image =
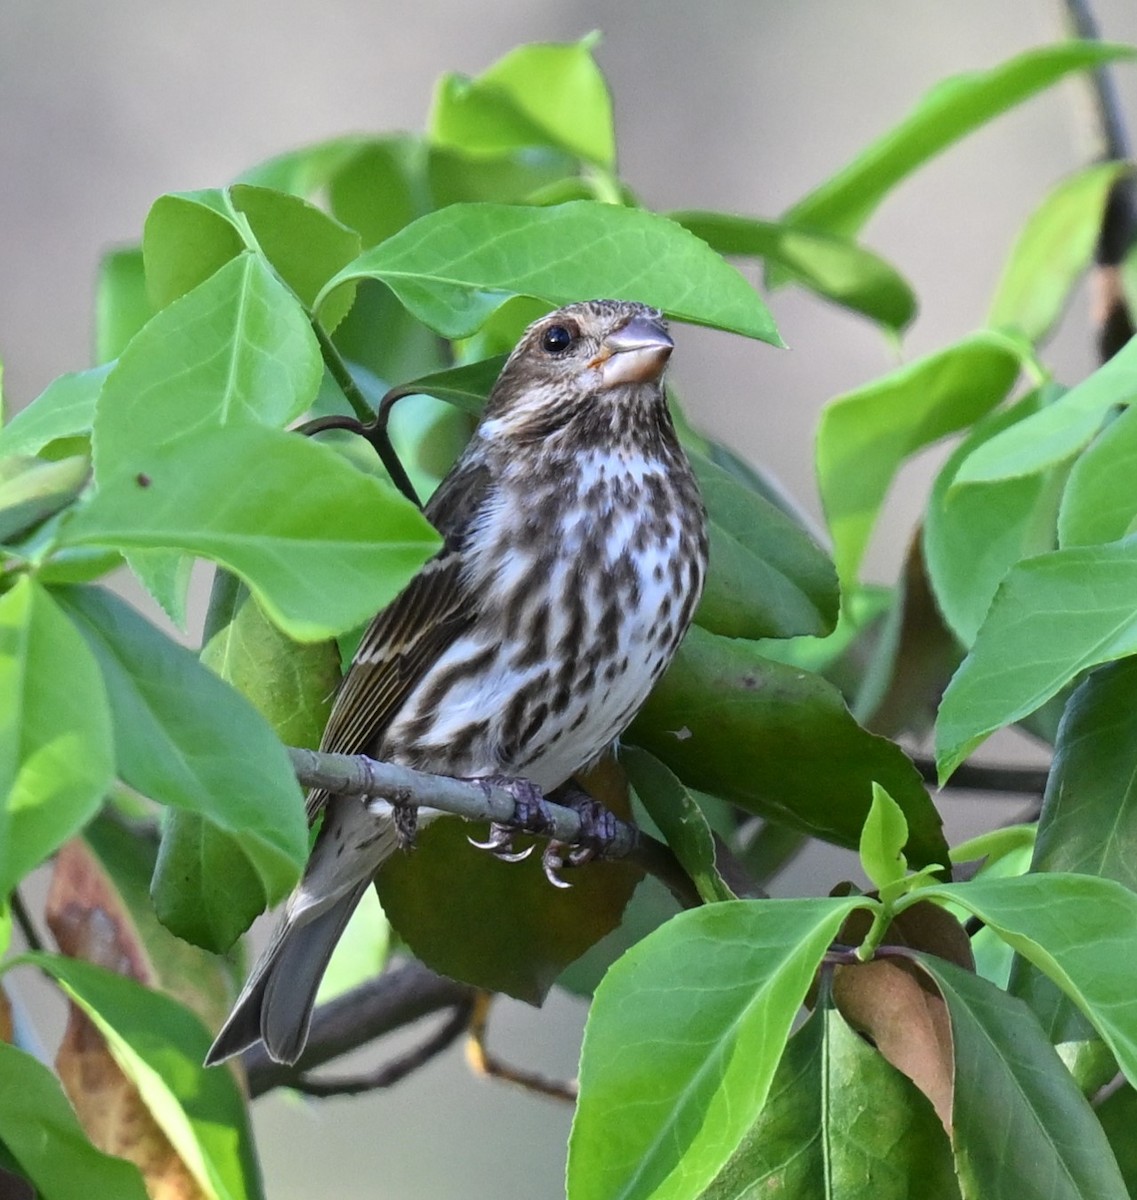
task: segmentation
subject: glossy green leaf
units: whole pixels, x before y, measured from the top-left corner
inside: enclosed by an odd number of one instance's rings
[[[872,1200],[909,1200],[918,1184],[919,1200],[959,1200],[949,1143],[931,1105],[918,1089],[847,1024],[835,1007],[818,1008],[788,1042],[761,1114],[725,1167],[700,1197],[704,1200],[763,1200],[767,1196],[809,1197],[813,1200],[841,1200],[861,1194],[870,1180]]]
[[[571,876],[572,889],[551,888],[541,866],[539,849],[524,863],[506,863],[469,846],[468,837],[484,838],[485,831],[459,821],[438,820],[419,831],[414,854],[397,854],[386,862],[375,883],[380,902],[394,930],[417,957],[444,975],[539,1005],[567,966],[616,927],[643,872],[628,861],[600,861]],[[453,903],[438,904],[439,895],[451,896]]]
[[[507,356],[498,355],[420,377],[399,387],[399,391],[406,395],[427,394],[454,405],[472,416],[480,416],[487,397],[499,375]]]
[[[430,139],[439,145],[454,147],[468,153],[491,153],[537,145],[551,145],[610,169],[616,161],[611,101],[605,80],[591,53],[598,37],[592,34],[578,42],[563,44],[530,44],[515,48],[474,79],[448,73],[439,81],[428,126]]]
[[[498,154],[468,153],[435,145],[430,147],[427,163],[427,177],[434,210],[456,203],[485,202],[539,205],[543,207],[576,199],[596,199],[595,194],[577,173],[580,169],[580,161],[566,153],[549,148],[541,150],[530,147]],[[559,194],[564,189],[572,194]]]
[[[261,877],[240,840],[192,810],[166,810],[161,823],[161,839],[150,891],[156,915],[164,927],[192,944],[219,953],[226,952],[272,902]]]
[[[1002,581],[971,650],[944,695],[937,724],[936,755],[941,780],[945,780],[987,735],[1032,713],[1074,679],[1081,671],[1137,652],[1137,613],[1132,600],[1137,591],[1137,538],[1109,545],[1066,549],[1022,561]]]
[[[273,625],[242,582],[222,570],[215,577],[203,634],[201,662],[239,691],[262,714],[284,745],[317,748],[340,680],[340,653],[334,640],[310,643],[294,642]]]
[[[90,464],[85,456],[76,456],[48,462],[32,457],[17,456],[0,459],[0,543],[16,541],[22,535],[71,504],[77,497],[89,478]]]
[[[32,1056],[0,1040],[0,1143],[17,1169],[33,1183],[40,1200],[70,1200],[79,1195],[95,1195],[122,1200],[147,1200],[147,1191],[135,1165],[98,1151],[88,1140],[54,1074]]]
[[[1137,1124],[1137,1091],[1130,1084],[1116,1089],[1099,1104],[1095,1106],[1095,1113],[1110,1144],[1130,1195],[1137,1193],[1137,1140],[1133,1136],[1133,1131]]]
[[[307,321],[296,302],[255,255],[243,254],[231,260],[203,283],[161,311],[132,342],[105,383],[97,408],[94,439],[95,473],[100,486],[128,469],[134,455],[203,429],[250,424],[281,426],[296,418],[314,398],[322,371],[319,349]]]
[[[865,316],[898,333],[916,316],[916,297],[906,280],[886,261],[853,240],[788,224],[714,212],[679,211],[666,214],[709,244],[715,251],[728,256],[756,256],[782,269],[786,276],[819,296]]]
[[[950,900],[975,915],[1018,952],[1052,979],[1077,1005],[1105,1041],[1130,1081],[1137,1078],[1137,1007],[1131,1001],[1137,986],[1137,967],[1130,949],[1137,934],[1137,895],[1117,882],[1088,876],[1046,872],[1007,878],[985,878],[958,885],[934,885],[917,893],[921,898]]]
[[[152,206],[145,221],[142,244],[148,294],[155,313],[200,285],[247,248],[241,233],[232,220],[232,209],[220,188],[162,195]]]
[[[330,175],[328,182],[329,201],[335,218],[360,234],[362,248],[370,248],[393,234],[427,209],[424,192],[426,149],[419,140],[408,137],[375,138],[362,145]]]
[[[152,317],[154,312],[147,289],[142,248],[134,247],[109,251],[100,260],[96,282],[95,305],[95,357],[97,362],[106,363],[118,357],[133,338]]]
[[[1055,544],[1054,525],[1065,474],[1052,472],[982,483],[957,483],[958,468],[980,446],[1003,430],[1037,413],[1046,401],[1045,393],[1036,390],[1009,409],[995,412],[980,420],[954,451],[937,476],[926,511],[923,532],[923,549],[937,604],[947,624],[966,647],[973,642],[998,587],[1008,570],[1022,559],[1051,550]]]
[[[990,1200],[1017,1200],[1025,1195],[1050,1197],[1054,1200],[1127,1200],[1127,1193],[1099,1123],[1026,1006],[979,977],[936,957],[921,955],[920,964],[933,979],[947,1005],[951,1021],[954,1064],[952,1138],[962,1195]]]
[[[755,490],[745,487],[701,454],[688,452],[708,512],[710,544],[710,568],[706,588],[694,620],[713,633],[734,637],[757,638],[828,634],[836,624],[839,602],[836,574],[829,558],[801,527]]]
[[[762,1108],[795,1017],[820,960],[846,917],[861,903],[858,898],[772,901],[732,901],[683,912],[629,951],[612,968],[596,992],[585,1033],[580,1072],[581,1091],[569,1147],[568,1192],[570,1200],[631,1200],[635,1197],[671,1198],[697,1196],[723,1167]]]
[[[902,807],[911,832],[907,852],[914,867],[948,862],[940,819],[913,764],[894,743],[869,733],[855,723],[836,689],[822,678],[765,658],[752,643],[717,637],[693,626],[668,671],[633,724],[626,740],[650,751],[690,786],[837,844],[855,848],[871,804],[873,782],[882,784]]]
[[[381,279],[417,317],[447,337],[470,336],[512,294],[526,295],[556,305],[603,296],[638,301],[656,306],[678,320],[716,327],[781,345],[766,306],[744,278],[695,236],[658,214],[591,201],[578,201],[547,208],[480,204],[454,205],[421,218],[363,255],[333,278],[321,295],[326,298],[340,285],[361,278]],[[587,258],[580,255],[580,246],[590,246]]]
[[[348,134],[307,145],[272,157],[242,172],[238,177],[238,182],[304,197],[311,196],[327,186],[358,154],[376,141],[372,135]]]
[[[1137,488],[1133,487],[1137,466],[1137,415],[1130,407],[1113,418],[1075,462],[1070,472],[1058,516],[1058,538],[1062,546],[1089,545],[1117,540],[1132,532],[1137,512]]]
[[[907,871],[907,863],[903,852],[908,836],[908,827],[902,810],[883,787],[874,782],[872,792],[872,803],[864,824],[859,846],[859,853],[862,869],[878,891],[883,892],[904,878]]]
[[[83,639],[46,590],[26,575],[0,598],[0,798],[0,896],[7,896],[20,879],[84,825],[101,805],[114,777],[111,723],[107,713],[107,697],[97,664]]]
[[[97,400],[104,382],[114,364],[106,364],[88,370],[62,375],[55,380],[31,403],[14,416],[0,431],[0,457],[38,453],[53,442],[87,434],[91,430]]]
[[[103,1035],[117,1064],[136,1087],[150,1112],[207,1196],[221,1200],[256,1200],[262,1195],[245,1102],[233,1072],[201,1067],[212,1037],[196,1016],[179,1003],[128,978],[83,961],[46,954],[28,954],[14,961],[33,964],[54,978]]]
[[[647,752],[637,747],[624,747],[620,753],[620,761],[637,796],[696,887],[702,900],[707,903],[734,899],[734,894],[716,870],[716,852],[713,832],[695,796],[669,769]]]
[[[103,670],[114,727],[119,774],[131,787],[161,803],[189,811],[229,834],[258,884],[255,904],[231,902],[246,925],[267,905],[280,900],[295,883],[308,854],[307,829],[299,788],[281,743],[248,702],[198,662],[194,655],[159,632],[126,604],[100,588],[60,590],[56,598],[81,631]],[[226,893],[228,874],[219,874],[207,883],[207,891]]]
[[[911,454],[976,421],[1006,397],[1019,373],[1019,358],[1010,342],[997,335],[981,333],[968,337],[951,348],[903,366],[885,376],[833,400],[822,413],[817,433],[817,468],[819,488],[833,541],[837,571],[846,586],[854,581],[883,500],[899,467]]]
[[[807,228],[854,236],[883,199],[904,178],[953,143],[1015,105],[1049,87],[1072,72],[1135,57],[1134,47],[1073,40],[1029,50],[991,69],[962,74],[938,83],[922,98],[906,118],[860,153],[851,163],[790,209],[783,220]]]
[[[195,433],[165,446],[138,449],[117,462],[120,471],[65,528],[66,545],[103,545],[121,550],[172,548],[213,560],[243,578],[267,613],[284,631],[297,640],[320,640],[360,624],[391,599],[438,545],[437,536],[419,512],[381,480],[358,472],[334,452],[308,439],[256,426],[234,426]]]
[[[1113,407],[1128,404],[1137,398],[1137,341],[1131,341],[1112,358],[1055,402],[1048,405],[1032,416],[1003,431],[980,446],[961,465],[956,477],[956,483],[989,481],[1033,474],[1071,459],[1092,440]]]
[[[1111,879],[1137,891],[1137,734],[1132,717],[1137,700],[1137,659],[1131,658],[1092,671],[1071,696],[1061,723],[1040,817],[1031,870],[1037,872],[1074,872]],[[1084,1018],[1039,969],[1020,957],[1012,970],[1010,990],[1028,1002],[1054,1043],[1086,1041]]]
[[[1035,343],[1045,338],[1058,319],[1079,276],[1091,266],[1101,229],[1103,213],[1112,186],[1132,168],[1122,162],[1097,163],[1061,181],[1045,198],[1022,228],[1000,278],[987,320],[993,327],[1014,327]]]

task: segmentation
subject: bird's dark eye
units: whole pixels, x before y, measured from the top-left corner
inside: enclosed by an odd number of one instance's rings
[[[569,329],[562,325],[552,325],[543,332],[541,339],[542,349],[551,354],[563,353],[572,345],[574,338]]]

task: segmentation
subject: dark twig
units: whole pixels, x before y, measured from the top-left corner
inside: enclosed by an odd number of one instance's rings
[[[1045,791],[1048,775],[1048,767],[998,767],[965,763],[956,770],[944,786],[946,791],[957,790],[986,791],[1028,795],[1040,795]],[[937,769],[933,759],[915,755],[913,761],[925,782],[935,785],[937,781]]]
[[[245,1052],[243,1059],[251,1098],[278,1087],[294,1086],[314,1069],[373,1040],[441,1010],[464,1009],[462,1028],[475,990],[439,975],[418,961],[409,961],[317,1008],[304,1054],[294,1066],[274,1063],[260,1044]]]
[[[468,1037],[466,1055],[470,1067],[477,1074],[516,1086],[524,1090],[571,1103],[576,1102],[578,1087],[575,1081],[551,1080],[539,1074],[510,1066],[490,1052],[487,1044],[489,1015],[494,998],[490,993],[480,992],[476,996],[468,1018]]]
[[[1108,198],[1095,254],[1097,291],[1095,320],[1098,327],[1098,348],[1101,361],[1106,361],[1134,335],[1133,321],[1121,282],[1120,267],[1137,238],[1137,201],[1133,176],[1129,172],[1115,183]],[[1111,73],[1104,65],[1088,74],[1097,157],[1102,161],[1125,161],[1131,154],[1119,97]],[[1089,0],[1061,0],[1069,29],[1077,37],[1089,40],[1100,40],[1100,30]]]
[[[322,789],[334,794],[382,798],[395,805],[431,807],[472,821],[489,822],[571,845],[577,842],[583,830],[579,811],[548,801],[539,812],[527,812],[505,786],[482,780],[462,780],[427,773],[358,755],[327,754],[304,749],[288,748],[297,779],[305,787]],[[701,903],[692,883],[667,847],[629,823],[616,819],[613,836],[606,844],[602,856],[608,859],[625,858],[660,879],[686,908]]]
[[[289,1083],[289,1087],[312,1097],[323,1098],[340,1095],[355,1095],[392,1087],[439,1055],[458,1039],[468,1027],[472,1005],[468,1002],[455,1008],[448,1020],[420,1044],[409,1051],[388,1061],[372,1071],[355,1075],[324,1079],[304,1076]]]
[[[412,394],[410,389],[392,389],[381,401],[378,414],[372,412],[367,399],[357,384],[340,352],[320,323],[313,316],[311,323],[319,344],[324,363],[355,413],[355,417],[336,415],[315,419],[299,427],[297,431],[307,436],[329,429],[344,429],[355,433],[370,444],[384,465],[392,482],[404,496],[418,507],[422,506],[412,483],[389,438],[388,423],[391,406],[401,395]]]
[[[11,894],[10,901],[13,917],[24,939],[27,949],[34,951],[41,951],[45,949],[43,941],[35,927],[19,889],[14,889]]]

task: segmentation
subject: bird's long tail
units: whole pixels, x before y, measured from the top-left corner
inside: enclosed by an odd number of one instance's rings
[[[331,803],[301,883],[291,897],[271,941],[257,963],[206,1058],[206,1065],[217,1064],[262,1040],[272,1060],[288,1064],[296,1062],[305,1047],[318,988],[337,941],[378,868],[398,847],[398,832],[393,818],[373,814],[359,800],[339,799]]]

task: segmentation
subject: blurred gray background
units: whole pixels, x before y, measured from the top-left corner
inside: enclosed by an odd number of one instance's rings
[[[8,410],[31,400],[56,374],[88,365],[93,269],[107,246],[137,240],[149,205],[162,192],[222,184],[254,162],[294,146],[344,132],[421,128],[436,77],[445,69],[475,73],[520,41],[573,39],[596,27],[605,33],[598,55],[614,94],[623,174],[654,207],[708,207],[774,217],[906,112],[927,87],[948,74],[986,67],[1060,34],[1055,0],[860,0],[575,1],[329,0],[318,6],[296,0],[3,0],[0,15],[0,344]],[[269,1200],[309,1197],[559,1196],[569,1110],[471,1079],[454,1053],[389,1094],[311,1104],[271,1097],[256,1113]],[[1070,82],[1000,119],[923,170],[885,203],[864,232],[864,240],[899,266],[921,297],[921,314],[903,343],[906,359],[936,349],[978,326],[1014,233],[1050,184],[1085,161],[1092,146],[1082,91]],[[789,353],[707,331],[679,329],[674,371],[695,422],[779,474],[812,511],[818,511],[811,471],[812,429],[824,401],[888,369],[897,354],[872,326],[799,294],[781,291],[771,301]],[[516,1061],[567,1077],[574,1070],[584,1006],[562,996],[540,1013],[510,1005],[493,1027],[495,1048]],[[939,454],[934,451],[902,473],[868,560],[868,575],[890,580]],[[1080,294],[1048,355],[1065,381],[1074,381],[1093,366],[1086,294]],[[1095,7],[1107,39],[1137,41],[1137,7],[1132,0],[1098,0]],[[786,885],[790,890],[825,892],[848,862],[814,857]],[[1130,120],[1137,123],[1137,68],[1116,72]],[[953,821],[983,802],[950,802]]]

